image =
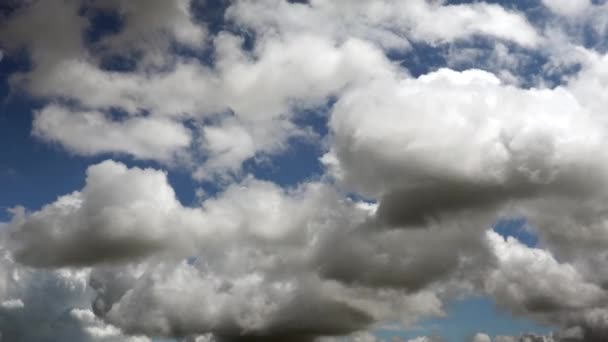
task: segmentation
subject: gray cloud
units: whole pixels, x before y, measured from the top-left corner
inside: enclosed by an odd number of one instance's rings
[[[106,324],[95,316],[89,309],[93,291],[86,285],[90,270],[72,270],[66,269],[37,271],[14,262],[12,258],[5,248],[3,239],[3,245],[0,249],[0,330],[2,341],[34,342],[53,341],[114,342],[150,342],[146,337],[132,337],[123,335],[118,328]]]
[[[376,287],[392,287],[401,288],[414,292],[424,288],[434,282],[454,277],[458,271],[467,270],[471,264],[481,268],[487,262],[491,264],[492,260],[484,240],[482,231],[475,226],[467,226],[468,222],[461,226],[456,217],[451,217],[445,221],[435,222],[436,226],[423,231],[415,230],[407,230],[377,231],[376,225],[353,231],[341,231],[323,241],[317,253],[317,258],[321,274],[326,277],[354,284],[364,284]],[[471,281],[475,279],[473,270],[469,270],[468,275]]]
[[[11,238],[15,245],[15,256],[18,261],[38,267],[61,266],[82,266],[105,261],[109,262],[135,258],[145,256],[164,246],[167,237],[166,230],[170,223],[166,221],[167,215],[178,204],[172,188],[166,183],[166,174],[152,170],[127,170],[124,165],[111,162],[105,162],[89,169],[87,177],[87,187],[81,192],[77,192],[61,197],[55,202],[30,215],[14,218],[10,230]],[[130,183],[128,190],[123,186]]]
[[[423,183],[410,189],[398,190],[393,190],[382,196],[377,213],[378,224],[385,224],[392,227],[401,227],[405,226],[416,227],[425,227],[429,221],[440,219],[440,215],[447,212],[456,212],[471,209],[490,211],[506,201],[520,197],[531,196],[539,191],[532,186],[517,186],[509,187],[492,184],[478,184],[446,180],[436,182],[430,181],[428,185]]]

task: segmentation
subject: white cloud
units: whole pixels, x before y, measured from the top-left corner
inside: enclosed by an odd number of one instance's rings
[[[290,34],[303,31],[320,33],[338,40],[343,40],[350,35],[377,42],[382,46],[389,48],[407,48],[410,39],[436,43],[469,38],[474,35],[486,35],[512,41],[525,46],[533,46],[539,42],[539,35],[521,14],[508,11],[499,6],[484,3],[453,5],[446,5],[423,0],[407,1],[371,1],[365,2],[316,0],[307,5],[286,2],[278,0],[268,1],[238,1],[228,11],[228,16],[238,24],[249,26],[263,34]],[[436,25],[437,21],[443,24]]]
[[[504,239],[496,233],[490,231],[487,236],[498,261],[496,269],[490,272],[485,282],[485,289],[496,299],[498,303],[516,312],[545,312],[574,311],[594,306],[605,298],[604,292],[600,287],[585,280],[572,264],[560,263],[548,252],[540,249],[527,247],[513,238]]]
[[[206,199],[200,208],[183,207],[177,200],[173,189],[168,183],[166,173],[152,169],[128,168],[123,164],[111,161],[106,161],[88,168],[86,186],[81,190],[61,197],[36,212],[16,215],[7,228],[11,232],[17,258],[24,263],[41,266],[89,265],[106,262],[127,261],[163,251],[172,246],[178,249],[166,251],[184,258],[201,248],[243,239],[282,242],[287,241],[309,243],[316,230],[324,228],[323,217],[337,214],[340,210],[336,192],[322,184],[310,184],[288,191],[270,183],[247,178],[243,183],[231,185],[217,197]]]
[[[492,342],[491,338],[486,334],[482,333],[476,333],[473,337],[471,341],[472,342]]]
[[[408,342],[440,342],[444,341],[440,338],[438,337],[434,337],[420,336],[422,337],[417,337],[413,339],[408,340]]]
[[[123,120],[113,120],[111,116],[97,111],[85,111],[73,110],[64,106],[51,104],[38,111],[35,115],[33,123],[33,135],[47,141],[60,143],[68,150],[81,155],[95,155],[101,153],[122,153],[134,155],[141,158],[165,161],[170,161],[190,147],[192,133],[179,123],[169,119],[154,117],[128,117]]]
[[[24,307],[24,304],[22,300],[20,299],[10,299],[3,301],[0,305],[2,308],[7,309],[20,309]]]
[[[31,49],[34,68],[28,72],[12,76],[11,85],[24,88],[34,96],[74,100],[85,108],[81,111],[70,109],[75,119],[87,123],[93,112],[105,112],[112,108],[119,108],[132,116],[146,110],[151,117],[171,115],[181,118],[170,123],[183,138],[186,127],[178,128],[182,120],[194,118],[201,120],[218,113],[232,111],[237,119],[206,127],[201,148],[209,161],[193,172],[199,178],[211,179],[217,175],[238,174],[242,163],[258,154],[273,154],[284,150],[289,138],[303,133],[292,124],[294,110],[322,105],[328,97],[339,93],[348,85],[396,72],[380,51],[373,47],[375,41],[383,41],[382,45],[400,44],[412,36],[434,42],[463,38],[476,34],[487,34],[529,45],[538,41],[537,35],[521,15],[509,12],[495,5],[440,6],[418,1],[406,5],[389,1],[370,4],[315,2],[308,6],[271,1],[233,3],[227,14],[237,25],[252,26],[266,33],[265,26],[276,26],[281,36],[259,35],[252,53],[243,51],[239,39],[226,33],[207,39],[206,29],[194,21],[192,10],[186,0],[173,3],[155,2],[112,2],[90,5],[84,13],[96,8],[118,12],[125,23],[120,33],[105,35],[92,51],[84,44],[81,34],[89,23],[86,16],[79,15],[76,2],[56,3],[33,2],[18,11],[0,33],[0,37],[11,37],[8,47],[12,49],[25,46]],[[138,158],[168,161],[173,140],[155,146],[162,150],[156,154],[139,142],[127,141],[125,146],[116,146],[121,141],[103,142],[116,131],[129,132],[132,120],[101,125],[78,136],[84,147],[79,149],[70,135],[65,136],[54,130],[52,140],[81,155],[114,152],[128,153]],[[212,43],[216,52],[215,68],[204,66],[194,60],[172,55],[169,45],[172,39],[195,48],[205,48]],[[98,66],[99,58],[112,53],[127,54],[135,50],[144,55],[133,72],[104,71]],[[451,26],[444,31],[437,31],[437,26],[428,26],[432,15]],[[51,10],[60,14],[51,18],[58,21],[46,30],[47,21],[41,19]],[[237,130],[241,139],[217,140]],[[310,18],[306,22],[295,18],[294,13],[302,13]],[[46,44],[55,37],[60,37],[59,44]],[[369,17],[365,24],[361,24],[360,16]],[[148,66],[160,64],[163,71]],[[31,22],[42,30],[31,30]],[[84,133],[82,123],[75,131]],[[345,22],[332,24],[336,17]],[[277,8],[284,13],[275,18]]]
[[[592,4],[590,0],[542,0],[543,4],[556,13],[560,15],[567,16],[576,16],[591,8]]]
[[[337,46],[323,37],[304,35],[296,37],[288,41],[273,40],[261,45],[252,54],[242,51],[237,37],[223,33],[215,39],[218,63],[214,70],[193,60],[180,60],[166,71],[153,73],[147,72],[118,72],[101,70],[92,61],[66,58],[43,68],[38,67],[28,73],[13,76],[11,84],[26,88],[31,94],[45,98],[61,98],[76,101],[83,109],[66,108],[60,111],[56,105],[43,110],[35,126],[35,133],[65,146],[71,151],[86,155],[113,152],[128,153],[140,159],[154,159],[168,162],[172,151],[188,145],[186,136],[191,135],[185,121],[195,120],[201,122],[203,134],[200,148],[209,161],[193,172],[201,178],[213,178],[216,174],[237,173],[244,161],[259,154],[272,154],[284,150],[290,137],[304,135],[303,131],[292,123],[296,110],[323,105],[328,97],[338,93],[349,84],[392,73],[394,69],[382,52],[365,42],[351,39]],[[156,136],[136,134],[133,138],[127,136],[142,123],[166,123],[165,132]],[[127,113],[127,119],[120,121],[110,121],[99,114],[116,108]],[[202,122],[226,111],[233,113],[234,118]],[[220,139],[238,132],[239,139]],[[148,114],[145,120],[138,116],[143,112]],[[71,134],[62,134],[69,125]],[[68,117],[75,122],[63,122]],[[120,139],[107,139],[118,135]]]
[[[494,75],[480,70],[455,71],[442,69],[418,78],[382,79],[348,90],[334,106],[330,123],[333,134],[333,143],[328,156],[324,158],[331,173],[349,189],[357,191],[373,198],[382,199],[378,212],[391,223],[413,223],[439,214],[445,210],[452,211],[495,206],[512,199],[534,197],[546,193],[592,192],[604,187],[606,180],[602,175],[607,166],[602,160],[591,156],[602,155],[606,134],[597,123],[601,117],[568,89],[522,89],[502,84]],[[589,174],[596,175],[591,182]]]

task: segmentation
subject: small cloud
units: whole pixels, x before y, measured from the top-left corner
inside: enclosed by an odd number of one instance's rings
[[[491,342],[491,338],[486,334],[484,333],[476,333],[472,339],[472,342]]]
[[[1,307],[5,309],[19,309],[24,307],[24,304],[22,300],[20,299],[8,299],[10,300],[6,300],[1,303],[0,306]]]

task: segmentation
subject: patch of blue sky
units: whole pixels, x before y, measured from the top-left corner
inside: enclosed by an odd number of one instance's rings
[[[553,87],[564,84],[567,79],[581,70],[581,64],[576,64],[562,66],[558,69],[545,67],[550,61],[550,56],[542,51],[523,47],[511,42],[498,40],[480,36],[476,36],[468,39],[457,41],[453,43],[432,45],[424,42],[410,42],[411,50],[402,50],[388,51],[387,56],[392,60],[399,63],[402,67],[408,70],[413,78],[436,70],[445,67],[460,71],[474,68],[484,70],[498,75],[503,71],[507,71],[517,78],[518,86],[523,88],[540,87]],[[506,48],[510,58],[516,58],[517,62],[513,63],[497,59],[495,48],[500,43],[502,48]]]
[[[519,318],[497,308],[493,300],[486,297],[470,297],[456,300],[446,305],[446,317],[431,318],[421,321],[414,327],[410,329],[400,329],[394,324],[387,324],[385,329],[381,328],[374,332],[379,337],[388,340],[395,336],[401,337],[406,340],[421,336],[439,336],[444,338],[446,342],[469,342],[475,333],[482,332],[494,337],[500,335],[519,335],[523,333],[548,334],[554,327],[539,325],[531,321]]]
[[[254,175],[258,179],[271,181],[281,186],[292,186],[307,180],[314,180],[319,178],[323,172],[323,168],[319,160],[320,154],[320,150],[319,146],[305,138],[297,138],[292,140],[286,150],[274,156],[261,156],[252,158],[244,163],[244,169],[245,173]]]
[[[389,50],[387,53],[387,57],[391,60],[398,63],[402,67],[408,70],[412,77],[416,77],[436,70],[446,66],[446,58],[448,46],[444,44],[440,45],[433,45],[421,42],[411,41],[409,46],[412,48],[405,50]]]
[[[324,172],[324,168],[320,161],[320,157],[326,152],[323,141],[328,135],[328,114],[337,99],[330,97],[324,104],[313,108],[299,110],[294,116],[294,123],[299,127],[308,132],[304,136],[291,138],[286,149],[272,156],[250,159],[244,165],[244,170],[257,178],[274,182],[282,186],[292,186],[305,181],[319,179]]]
[[[235,29],[225,19],[225,13],[231,2],[227,0],[198,0],[191,3],[192,12],[195,20],[205,25],[211,34],[216,34],[222,31]]]
[[[89,24],[83,35],[84,42],[88,44],[92,44],[100,41],[104,37],[110,35],[119,33],[124,26],[124,18],[121,17],[117,11],[105,10],[95,8],[88,6],[83,6],[80,10],[80,15],[85,17],[89,20]]]
[[[537,247],[538,245],[539,239],[526,219],[522,217],[515,217],[513,218],[502,218],[497,221],[493,227],[493,230],[505,238],[512,237],[518,240],[522,243],[529,247]]]

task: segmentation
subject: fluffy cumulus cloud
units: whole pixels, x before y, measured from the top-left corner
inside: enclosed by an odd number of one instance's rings
[[[471,294],[491,297],[503,311],[557,328],[553,334],[511,336],[469,335],[472,342],[555,341],[599,342],[608,335],[607,251],[608,123],[605,117],[608,65],[604,46],[590,44],[578,33],[605,37],[607,6],[588,1],[542,1],[531,15],[497,3],[418,0],[330,1],[131,1],[43,0],[12,3],[0,9],[0,62],[22,63],[5,76],[11,95],[32,101],[31,139],[60,147],[59,153],[88,157],[84,184],[38,208],[14,206],[7,222],[0,223],[0,340],[28,342],[53,341],[144,342],[159,338],[191,342],[302,341],[380,342],[371,331],[390,321],[411,329],[421,318],[445,316],[444,302]],[[258,162],[273,164],[273,156],[298,151],[294,142],[314,145],[322,171],[295,184],[281,185],[254,173]],[[175,170],[212,189],[195,204],[184,205],[169,180]],[[498,220],[521,217],[539,239],[533,247],[491,230]],[[437,337],[418,337],[413,342],[443,341]]]
[[[521,310],[533,313],[553,313],[558,314],[562,312],[569,313],[596,305],[601,306],[605,299],[605,295],[602,289],[597,285],[586,281],[578,271],[571,265],[566,263],[560,264],[546,251],[533,248],[529,248],[512,238],[504,239],[491,231],[488,236],[498,258],[499,266],[488,275],[485,281],[486,290],[494,296],[500,305],[511,306],[514,311]]]
[[[388,289],[379,293],[372,288],[355,284],[347,285],[322,276],[317,272],[323,260],[317,257],[320,242],[336,235],[335,231],[359,225],[370,215],[369,210],[345,199],[327,185],[311,183],[289,190],[284,190],[271,183],[248,179],[203,202],[200,208],[184,208],[178,201],[163,172],[150,169],[127,168],[123,164],[108,161],[90,167],[87,173],[87,184],[83,190],[60,197],[57,201],[33,213],[17,212],[6,229],[14,257],[19,263],[40,267],[94,266],[88,281],[95,295],[91,302],[94,312],[106,322],[133,334],[172,337],[186,337],[210,332],[225,339],[238,339],[244,334],[251,337],[312,338],[318,335],[339,335],[365,328],[379,318],[390,318],[413,322],[418,316],[441,313],[441,304],[435,293],[425,291],[410,294]],[[424,263],[420,255],[417,263]]]
[[[494,75],[479,70],[455,71],[443,69],[415,78],[407,77],[383,79],[347,90],[334,106],[329,124],[332,131],[330,151],[322,159],[339,183],[351,190],[379,200],[377,213],[371,221],[375,229],[384,227],[407,231],[422,229],[426,235],[437,226],[441,228],[429,237],[438,238],[448,226],[462,227],[458,237],[468,236],[459,244],[457,238],[445,243],[451,247],[435,253],[456,253],[461,248],[471,253],[471,244],[481,229],[500,216],[524,215],[551,250],[532,249],[515,241],[504,242],[495,233],[489,232],[490,249],[495,258],[492,271],[483,275],[483,289],[503,306],[516,313],[564,326],[582,324],[585,340],[596,338],[593,331],[601,328],[589,326],[590,316],[598,317],[605,302],[604,280],[592,271],[604,256],[603,252],[589,250],[593,244],[588,239],[603,239],[604,216],[600,213],[606,189],[606,165],[602,156],[606,138],[605,122],[597,100],[590,99],[587,92],[602,89],[587,72],[602,64],[592,58],[583,71],[566,85],[550,89],[523,89],[504,84]],[[449,267],[449,261],[457,260],[452,255],[437,263],[448,273],[463,267]],[[601,317],[592,323],[603,326]],[[553,253],[566,263],[557,262]],[[474,260],[468,254],[464,260]]]

